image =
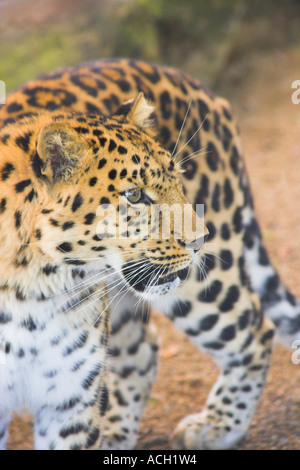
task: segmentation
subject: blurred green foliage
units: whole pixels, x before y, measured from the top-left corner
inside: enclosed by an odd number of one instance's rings
[[[7,1],[3,16],[0,9],[0,78],[6,82],[8,91],[15,88],[30,78],[59,67],[102,57],[133,57],[176,66],[202,79],[208,86],[216,86],[228,69],[240,66],[239,73],[247,73],[247,61],[253,52],[258,53],[293,42],[300,43],[300,5],[298,0],[122,0],[64,0],[63,4],[58,0],[13,0],[11,6],[14,12],[18,11],[18,23],[8,16],[8,21],[5,15],[10,5]],[[40,14],[34,22],[30,19],[37,10]],[[24,14],[24,22],[20,21]]]
[[[132,56],[143,57],[153,61],[174,65],[185,69],[194,75],[199,76],[209,85],[213,85],[220,77],[225,67],[233,61],[245,58],[253,50],[267,50],[295,40],[300,41],[300,9],[299,0],[219,0],[128,0],[121,3],[118,13],[113,19],[114,26],[108,36],[112,49],[112,55]]]

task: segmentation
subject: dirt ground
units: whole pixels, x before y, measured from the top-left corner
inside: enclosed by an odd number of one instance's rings
[[[300,150],[299,142],[300,107],[291,103],[291,82],[299,78],[299,49],[293,47],[286,50],[279,50],[268,56],[260,56],[251,67],[249,73],[241,83],[232,82],[232,90],[229,94],[239,118],[246,161],[255,197],[256,208],[270,256],[283,279],[296,295],[300,296],[299,276],[300,256],[299,250],[300,228]],[[218,374],[217,368],[208,356],[202,354],[166,319],[155,314],[154,319],[161,336],[161,355],[159,375],[140,427],[138,449],[170,449],[168,437],[180,419],[187,415],[201,410],[211,387]],[[275,350],[267,383],[247,436],[238,449],[300,449],[300,365],[293,365],[291,361],[292,351],[279,346]],[[15,418],[11,426],[8,449],[32,449],[32,441],[30,420]]]

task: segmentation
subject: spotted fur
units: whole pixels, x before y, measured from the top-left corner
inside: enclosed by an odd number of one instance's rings
[[[32,81],[8,97],[6,106],[0,110],[0,237],[1,241],[0,334],[6,357],[0,389],[0,435],[3,447],[11,410],[27,404],[36,418],[35,444],[37,448],[85,448],[128,449],[135,445],[139,420],[155,378],[158,345],[153,327],[145,322],[144,307],[137,303],[136,295],[154,302],[159,294],[158,306],[197,346],[212,356],[220,368],[220,376],[209,396],[204,410],[183,420],[172,435],[173,447],[183,449],[221,449],[234,447],[246,433],[264,384],[269,363],[275,326],[282,337],[290,343],[298,332],[300,314],[299,301],[284,287],[269,261],[255,217],[235,119],[229,104],[206,89],[197,81],[178,71],[133,60],[106,60],[61,70]],[[128,236],[118,240],[96,237],[97,205],[111,203],[120,212],[117,200],[130,186],[142,188],[146,196],[143,204],[150,206],[154,202],[205,204],[205,223],[209,233],[204,249],[197,250],[198,263],[191,264],[196,255],[186,239],[178,241],[173,232],[170,239],[132,241],[134,223]],[[110,373],[106,376],[108,310],[111,323],[108,352]],[[141,259],[151,275],[142,280]],[[141,91],[156,111],[144,100]]]

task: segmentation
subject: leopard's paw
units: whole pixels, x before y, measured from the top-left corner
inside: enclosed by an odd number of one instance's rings
[[[101,446],[101,450],[107,450],[111,451],[118,450],[131,450],[135,447],[137,440],[136,438],[128,439],[127,436],[117,434],[113,436],[104,436],[104,438]]]
[[[210,415],[208,410],[204,410],[202,413],[196,414],[186,416],[179,424],[171,437],[172,449],[201,450],[219,450],[230,449],[235,448],[245,434],[246,431],[242,431],[242,429],[232,428],[232,421],[224,416],[215,417]]]

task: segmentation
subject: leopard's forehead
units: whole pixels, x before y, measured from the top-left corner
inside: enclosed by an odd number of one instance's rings
[[[67,113],[43,113],[23,118],[7,124],[0,132],[0,141],[9,147],[13,147],[29,153],[34,152],[38,135],[42,127],[49,122],[66,122],[82,137],[88,142],[92,154],[91,165],[86,168],[86,172],[96,166],[100,170],[105,167],[111,171],[107,178],[113,180],[118,178],[122,179],[126,178],[131,184],[141,180],[146,186],[151,180],[155,179],[163,184],[167,180],[177,179],[179,167],[169,152],[162,147],[151,131],[147,132],[143,129],[123,120],[101,115],[75,113],[71,114]]]

